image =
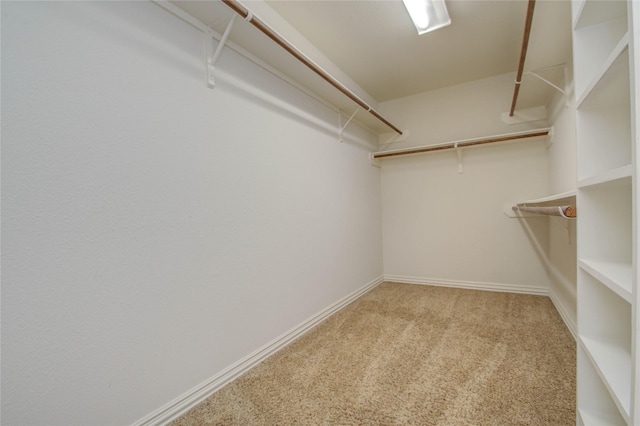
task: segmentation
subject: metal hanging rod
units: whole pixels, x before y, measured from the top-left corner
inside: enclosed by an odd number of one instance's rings
[[[222,2],[264,34],[280,46],[319,76],[381,122],[397,133],[401,135],[402,131],[382,116],[363,100],[316,64],[294,46],[259,19],[253,15],[253,13],[236,0],[222,0]]]
[[[398,156],[423,153],[451,149],[458,149],[473,146],[529,138],[544,136],[548,136],[551,132],[551,128],[545,128],[532,131],[513,133],[509,134],[492,136],[484,138],[472,139],[435,145],[425,146],[400,150],[376,152],[370,156],[374,159],[379,159]]]
[[[575,205],[559,206],[533,206],[517,205],[512,207],[513,211],[518,212],[522,212],[538,214],[543,215],[554,216],[558,216],[569,219],[575,219],[577,216],[577,210]]]
[[[509,115],[511,118],[514,114],[520,87],[528,46],[532,23],[535,4],[535,0],[529,0],[528,5],[525,24],[524,33],[517,74],[515,82],[515,86]]]

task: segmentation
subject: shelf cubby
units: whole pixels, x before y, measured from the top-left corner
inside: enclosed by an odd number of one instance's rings
[[[574,49],[575,89],[579,99],[593,81],[597,80],[597,76],[606,65],[611,54],[616,51],[628,30],[627,19],[627,5],[621,2],[588,0],[590,1],[575,3],[578,5],[574,25],[573,39]]]
[[[626,425],[627,423],[610,395],[609,391],[591,363],[589,358],[582,347],[578,346],[577,350],[578,366],[578,375],[582,380],[582,385],[578,391],[578,417],[582,425],[587,426],[609,426]]]
[[[591,0],[574,0],[574,6],[572,9],[573,27],[575,31],[585,27],[622,17],[627,14],[626,3],[618,0],[601,0],[597,1]]]
[[[580,107],[576,113],[577,138],[581,141],[578,150],[578,180],[585,179],[607,171],[630,165],[631,161],[631,128],[629,66],[628,48],[625,48],[615,59],[598,81],[582,100]]]
[[[631,178],[627,177],[594,185],[579,188],[577,200],[579,212],[578,217],[578,232],[582,241],[578,248],[578,258],[596,261],[621,262],[631,264],[632,254],[632,207]]]
[[[609,184],[613,185],[617,183],[624,186],[626,180],[628,185],[630,185],[632,174],[632,165],[627,165],[614,169],[610,169],[587,178],[583,179],[578,182],[578,187],[582,189],[587,189],[591,187],[596,187],[602,185]]]
[[[611,397],[625,419],[630,417],[631,378],[631,304],[584,270],[579,270],[579,276],[580,308],[578,313],[579,335],[579,342],[591,364],[602,380]]]
[[[605,261],[586,259],[580,259],[578,263],[581,269],[605,285],[619,296],[629,303],[632,303],[632,266],[631,262],[623,262]]]

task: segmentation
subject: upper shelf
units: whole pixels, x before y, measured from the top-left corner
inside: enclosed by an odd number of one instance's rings
[[[583,2],[577,1],[578,7],[574,9],[574,30],[573,34],[574,52],[580,52],[574,56],[574,77],[577,106],[581,104],[629,44],[627,9],[626,2],[612,1],[589,0]]]
[[[579,89],[577,101],[577,107],[583,107],[592,105],[597,106],[607,106],[611,104],[622,103],[628,103],[629,97],[629,61],[628,56],[629,34],[625,33],[624,35],[613,48],[606,58],[602,58],[599,66],[594,74],[585,76],[585,78],[590,78],[590,80],[585,82],[585,86]]]
[[[552,132],[552,128],[542,128],[528,131],[497,135],[478,138],[468,139],[452,142],[414,147],[410,148],[375,152],[371,154],[372,159],[376,160],[393,157],[432,152],[450,149],[459,149],[468,147],[500,142],[505,142],[532,138],[541,137],[548,137]]]
[[[401,130],[375,110],[375,106],[365,92],[334,66],[328,71],[307,55],[268,24],[238,2],[231,0],[220,2],[154,0],[155,3],[180,17],[202,31],[219,39],[227,24],[236,13],[244,19],[238,19],[225,45],[335,110],[349,116],[357,110],[362,109],[352,120],[377,134],[393,132],[402,134]],[[252,7],[261,8],[261,2],[250,3]],[[333,74],[341,76],[336,78]]]
[[[535,206],[541,206],[556,205],[568,203],[575,203],[576,197],[576,190],[555,194],[545,197],[541,198],[522,201],[518,204],[524,205]]]
[[[620,1],[605,1],[583,0],[573,0],[579,6],[574,9],[573,24],[573,28],[577,30],[584,27],[597,24],[624,16],[627,14],[627,6],[626,2]]]
[[[503,211],[508,217],[513,218],[530,217],[541,214],[548,215],[559,216],[568,219],[575,219],[576,190],[555,194],[540,198],[520,201],[516,203],[508,203],[503,206]],[[545,210],[536,211],[535,207],[545,209],[551,207],[557,207],[554,211],[543,212]],[[568,212],[560,207],[572,206]],[[534,208],[532,211],[525,211],[528,206]]]
[[[616,1],[574,0],[578,7],[574,8],[575,11],[573,19],[574,19],[573,25],[576,30],[580,29],[584,27],[621,17],[626,15],[627,11],[626,6],[626,2]]]
[[[401,130],[381,115],[359,96],[319,66],[305,54],[290,42],[275,31],[266,23],[252,14],[254,13],[237,1],[233,0],[222,0],[222,2],[243,18],[247,22],[252,25],[267,37],[285,50],[289,54],[296,59],[319,77],[325,81],[379,121],[398,134],[402,134]]]
[[[608,186],[619,184],[630,184],[632,175],[632,165],[627,165],[618,168],[606,171],[590,177],[578,181],[578,188],[591,188],[603,185],[610,185]]]

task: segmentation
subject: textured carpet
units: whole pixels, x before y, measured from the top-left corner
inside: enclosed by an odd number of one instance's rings
[[[390,283],[383,283],[204,401],[189,412],[174,421],[173,425],[430,425],[575,425],[575,343],[549,299],[539,296]]]

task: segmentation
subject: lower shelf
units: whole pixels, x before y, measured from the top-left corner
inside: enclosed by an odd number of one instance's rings
[[[578,409],[578,415],[582,425],[587,426],[626,426],[626,424],[622,418],[614,414],[598,412],[592,412],[585,409]]]
[[[590,360],[604,384],[611,394],[613,400],[626,421],[630,418],[631,380],[631,358],[630,353],[626,349],[619,346],[591,338],[580,336],[579,339],[587,356]]]

